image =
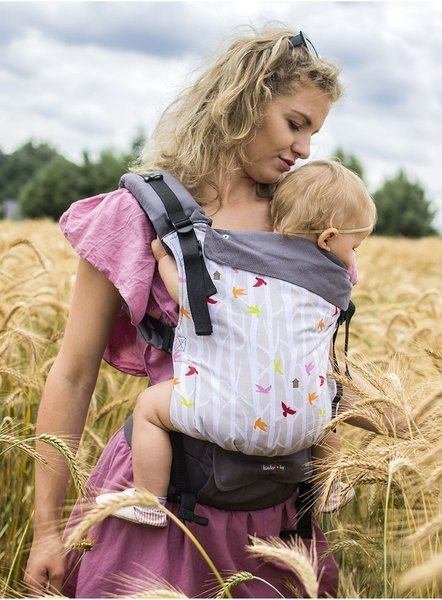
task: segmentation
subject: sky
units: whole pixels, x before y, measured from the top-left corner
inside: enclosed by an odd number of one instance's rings
[[[5,2],[0,0],[0,149],[8,154],[30,139],[49,143],[71,160],[79,162],[85,149],[94,157],[103,149],[127,151],[138,132],[151,132],[161,112],[186,85],[236,36],[246,32],[248,26],[261,27],[271,22],[306,32],[322,56],[340,65],[346,95],[332,110],[323,128],[314,138],[311,158],[329,158],[337,147],[358,157],[365,169],[366,180],[371,193],[402,168],[411,180],[422,184],[438,213],[435,225],[442,230],[442,27],[442,1],[375,1],[371,2],[329,1],[178,1],[57,1]]]

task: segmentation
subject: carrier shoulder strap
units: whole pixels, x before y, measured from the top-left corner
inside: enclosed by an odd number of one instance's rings
[[[152,223],[161,240],[169,233],[176,230],[183,256],[187,290],[192,317],[197,335],[210,335],[213,331],[207,302],[207,298],[216,293],[216,289],[207,271],[202,253],[202,249],[194,230],[194,222],[201,222],[210,225],[211,221],[205,216],[203,211],[187,191],[170,173],[158,171],[144,175],[127,174],[120,180],[120,187],[124,187],[129,190],[136,199]],[[143,320],[142,327],[153,328],[163,337],[162,332],[158,331],[155,320],[150,317]],[[171,335],[169,331],[160,349],[171,351]]]
[[[352,318],[355,312],[356,308],[353,302],[350,300],[349,305],[346,311],[342,311],[338,320],[333,336],[332,348],[333,356],[333,370],[339,374],[340,372],[335,349],[335,344],[340,326],[345,323],[344,354],[345,362],[345,374],[350,380],[351,377],[347,361],[349,340],[350,324]],[[332,403],[332,418],[336,417],[338,404],[341,399],[343,394],[343,390],[341,382],[337,382],[337,392]]]

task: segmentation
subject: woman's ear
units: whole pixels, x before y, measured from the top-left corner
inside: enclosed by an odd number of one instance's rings
[[[322,249],[327,251],[331,251],[331,248],[329,244],[330,240],[334,238],[339,232],[336,228],[328,228],[322,232],[319,236],[317,241],[317,245]]]

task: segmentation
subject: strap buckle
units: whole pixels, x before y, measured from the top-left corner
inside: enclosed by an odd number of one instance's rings
[[[193,522],[203,526],[207,526],[209,520],[194,513],[194,510],[196,502],[196,494],[189,492],[178,492],[180,493],[168,494],[167,499],[171,502],[175,502],[180,504],[178,516],[183,522],[186,521]]]
[[[190,218],[186,217],[185,218],[173,221],[172,224],[177,233],[182,234],[188,233],[193,230],[193,224]]]

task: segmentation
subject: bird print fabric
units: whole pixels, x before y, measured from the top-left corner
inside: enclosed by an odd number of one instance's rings
[[[195,336],[187,292],[183,262],[176,232],[163,239],[174,253],[179,273],[180,309],[173,350],[174,380],[170,413],[171,422],[177,429],[193,437],[209,440],[226,449],[256,455],[269,456],[290,454],[312,445],[323,435],[323,426],[331,419],[331,403],[336,386],[325,375],[331,368],[329,362],[330,341],[338,318],[335,307],[316,294],[268,274],[250,272],[206,259],[206,265],[218,291],[208,304],[213,326],[213,334],[209,336]],[[204,226],[195,230],[204,250]]]

